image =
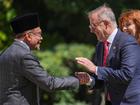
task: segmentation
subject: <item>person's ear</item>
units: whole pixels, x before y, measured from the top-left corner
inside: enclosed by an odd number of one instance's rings
[[[31,36],[31,34],[30,36],[27,32],[25,35],[25,39],[29,41],[32,39]]]

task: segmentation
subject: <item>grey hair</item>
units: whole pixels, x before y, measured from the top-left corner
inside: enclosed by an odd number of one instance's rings
[[[111,22],[114,28],[118,27],[117,26],[115,15],[111,8],[109,7],[105,4],[97,8],[96,9],[89,12],[88,15],[93,15],[91,14],[97,13],[98,16],[100,21],[105,20]]]

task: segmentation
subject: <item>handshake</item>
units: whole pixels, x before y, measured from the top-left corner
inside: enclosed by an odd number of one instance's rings
[[[85,84],[89,86],[94,86],[95,82],[94,78],[91,77],[88,73],[84,72],[75,72],[75,76],[78,78],[81,85]]]
[[[95,79],[88,74],[89,73],[83,72],[75,72],[75,76],[79,79],[81,85],[84,84],[91,86],[94,86],[95,84]],[[85,67],[85,69],[86,67],[89,72],[90,70],[90,72],[95,74],[96,72],[96,65],[93,63],[91,63],[93,62],[88,59],[83,57],[77,57],[76,59],[77,63]]]

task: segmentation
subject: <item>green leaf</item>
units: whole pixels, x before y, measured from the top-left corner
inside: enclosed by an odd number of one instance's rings
[[[0,32],[0,41],[4,41],[7,40],[7,37],[5,33],[1,31]]]

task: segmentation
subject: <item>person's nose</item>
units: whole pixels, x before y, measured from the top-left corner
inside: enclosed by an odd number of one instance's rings
[[[124,32],[128,29],[124,26],[122,29]]]

